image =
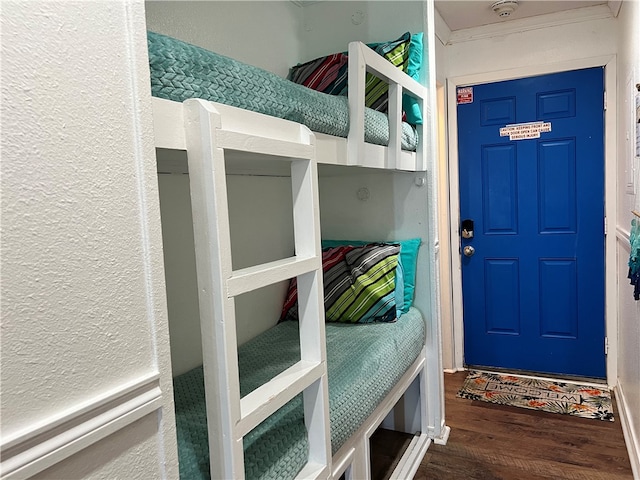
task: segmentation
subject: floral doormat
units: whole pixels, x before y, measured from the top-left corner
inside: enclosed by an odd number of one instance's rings
[[[614,421],[613,411],[610,391],[606,386],[598,387],[518,376],[476,371],[470,371],[457,396],[463,398],[544,411],[607,421]]]

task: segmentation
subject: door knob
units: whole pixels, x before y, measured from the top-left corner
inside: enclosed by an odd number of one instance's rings
[[[465,256],[469,257],[473,256],[475,252],[475,248],[473,246],[469,245],[468,245],[463,248],[463,252]]]

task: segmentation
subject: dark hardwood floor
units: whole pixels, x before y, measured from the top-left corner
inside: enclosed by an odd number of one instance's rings
[[[608,422],[503,406],[457,398],[456,395],[466,376],[466,372],[445,375],[445,394],[446,422],[452,429],[446,446],[431,444],[414,480],[601,480],[632,480],[633,476],[616,407],[614,402],[615,422]],[[398,453],[408,442],[406,436],[388,431],[379,431],[371,439],[373,479],[387,479]]]

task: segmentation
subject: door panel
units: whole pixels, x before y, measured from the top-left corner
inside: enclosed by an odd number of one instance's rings
[[[473,220],[473,238],[461,238],[461,245],[476,248],[473,256],[462,256],[463,305],[464,309],[465,363],[469,365],[605,378],[604,331],[604,210],[603,68],[588,69],[474,86],[472,103],[458,105],[458,129],[460,172],[460,218]]]
[[[520,311],[519,266],[518,261],[513,259],[485,259],[485,282],[486,288],[485,292],[486,304],[486,332],[493,334],[520,335]]]
[[[575,174],[576,167],[575,148],[575,139],[564,139],[555,141],[539,142],[539,149],[538,156],[539,160],[538,171],[539,180],[538,203],[540,234],[561,233],[576,234],[576,216],[577,212]]]

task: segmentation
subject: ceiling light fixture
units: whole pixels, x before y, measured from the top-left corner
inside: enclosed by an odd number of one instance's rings
[[[504,18],[509,17],[518,7],[518,1],[514,0],[498,0],[492,4],[491,8],[499,17]]]

